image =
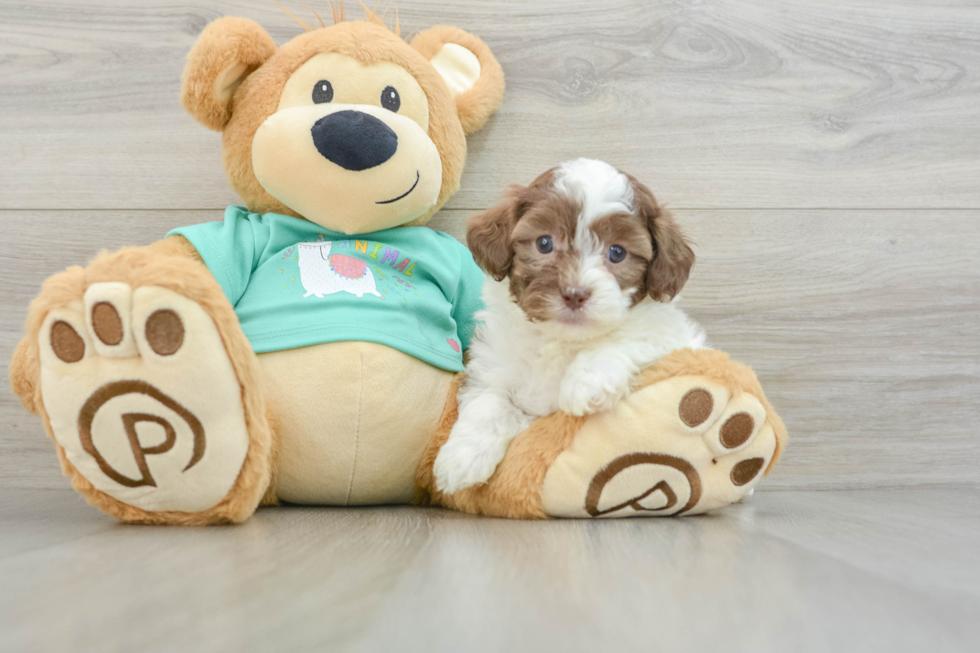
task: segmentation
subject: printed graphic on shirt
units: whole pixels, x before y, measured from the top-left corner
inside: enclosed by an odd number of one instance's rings
[[[317,242],[300,242],[281,251],[277,261],[283,284],[282,288],[288,295],[304,299],[310,297],[324,298],[333,294],[345,292],[360,298],[372,295],[388,302],[390,308],[420,300],[420,288],[412,282],[420,270],[417,262],[403,252],[383,243],[357,239],[329,241],[323,234],[317,234]],[[398,329],[399,336],[418,343],[427,342],[432,346],[459,354],[462,348],[456,337],[444,337],[434,341],[427,329],[423,329],[416,315],[407,306],[400,319],[403,323]]]
[[[342,292],[353,294],[360,298],[367,293],[384,299],[383,295],[377,291],[374,275],[365,262],[357,258],[341,254],[331,254],[332,241],[298,243],[298,257],[302,285],[307,292],[303,297],[313,296],[320,298],[333,293]]]
[[[297,276],[286,275],[283,280],[287,283],[281,287],[288,292],[295,292],[289,281],[302,286],[303,298],[314,296],[321,298],[329,294],[343,291],[353,294],[359,298],[365,295],[373,295],[385,300],[400,300],[405,303],[419,296],[419,288],[411,282],[414,274],[418,269],[416,262],[398,250],[384,244],[365,240],[346,240],[328,241],[324,235],[317,234],[318,241],[298,243],[283,250],[279,260],[283,268],[278,271],[284,275],[291,266],[298,266],[300,272]]]

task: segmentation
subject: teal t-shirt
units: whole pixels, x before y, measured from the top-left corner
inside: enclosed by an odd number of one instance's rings
[[[481,309],[482,272],[474,262],[468,249],[449,235],[423,227],[403,227],[354,236],[327,230],[309,221],[278,214],[256,214],[234,205],[226,209],[224,221],[177,228],[167,235],[182,235],[196,248],[233,305],[242,327],[257,354],[337,341],[368,341],[390,346],[440,368],[456,372],[463,369],[462,352],[468,348],[474,325],[474,313]]]

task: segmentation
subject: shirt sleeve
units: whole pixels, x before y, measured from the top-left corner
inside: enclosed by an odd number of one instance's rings
[[[174,229],[166,235],[180,235],[187,239],[195,248],[222,288],[233,307],[241,298],[247,286],[252,272],[257,265],[256,258],[264,247],[264,243],[257,242],[266,231],[259,225],[253,225],[252,215],[237,207],[229,207],[222,222],[211,222]]]
[[[457,325],[457,331],[463,351],[469,348],[473,332],[478,323],[476,313],[484,308],[481,296],[485,277],[483,272],[474,261],[470,252],[465,246],[460,245],[457,249],[460,256],[461,270],[456,295],[453,302],[453,317]]]

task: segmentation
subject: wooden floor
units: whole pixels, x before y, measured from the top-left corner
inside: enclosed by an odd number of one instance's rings
[[[737,650],[978,650],[980,461],[980,0],[398,0],[404,33],[447,22],[479,34],[497,54],[508,78],[504,106],[472,139],[461,190],[431,225],[460,237],[467,216],[492,204],[506,184],[526,182],[563,159],[585,155],[604,159],[640,177],[671,208],[696,242],[698,262],[682,303],[705,326],[714,345],[753,366],[790,430],[791,444],[781,464],[750,503],[704,518],[655,522],[514,524],[413,509],[340,510],[295,508],[264,511],[241,529],[171,530],[118,527],[70,493],[42,428],[3,384],[0,393],[0,647],[12,650],[158,650],[184,648],[271,650],[482,650],[706,650],[711,644]],[[46,276],[108,248],[153,242],[174,226],[219,219],[226,204],[238,202],[220,170],[220,139],[184,114],[177,99],[184,57],[205,24],[224,14],[260,21],[280,43],[300,30],[272,1],[1,0],[0,16],[0,360],[8,362],[31,299]],[[280,0],[296,14],[312,16],[299,0]]]
[[[980,490],[970,489],[763,492],[718,514],[675,520],[512,522],[409,507],[364,509],[265,508],[242,527],[189,529],[123,526],[82,507],[80,497],[63,490],[11,490],[0,505],[0,650],[19,651],[385,651],[797,651],[976,652],[980,633]]]

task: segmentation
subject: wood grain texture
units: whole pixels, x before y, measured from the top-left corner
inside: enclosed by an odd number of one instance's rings
[[[68,491],[10,490],[0,505],[0,650],[9,651],[345,651],[750,651],[757,653],[849,651],[973,651],[980,635],[976,614],[980,608],[980,494],[977,489],[901,490],[849,492],[768,492],[712,516],[657,520],[518,522],[480,518],[444,511],[407,508],[352,509],[264,508],[242,527],[185,529],[121,526],[84,503]]]
[[[706,327],[712,344],[755,368],[770,398],[788,425],[792,442],[783,462],[762,487],[766,489],[821,489],[980,483],[980,409],[975,398],[980,396],[980,259],[977,255],[980,212],[856,211],[681,211],[676,216],[694,239],[699,259],[681,304]],[[19,337],[27,305],[44,278],[70,264],[84,263],[100,249],[152,242],[175,226],[220,218],[221,212],[186,211],[134,212],[7,211],[3,213],[9,239],[0,251],[0,359],[7,361]],[[4,386],[0,398],[0,487],[64,487],[52,449],[39,424]],[[468,212],[444,210],[431,224],[462,239]]]
[[[475,1],[415,0],[398,6],[407,34],[438,23],[456,24],[482,36],[495,51],[507,74],[508,92],[501,113],[471,141],[470,159],[461,190],[449,207],[482,208],[494,201],[504,184],[527,180],[565,158],[584,155],[607,159],[653,184],[677,207],[980,208],[977,102],[980,76],[980,5],[977,1],[793,0],[614,0],[483,0]],[[220,170],[219,137],[196,125],[178,106],[179,79],[186,53],[206,23],[222,15],[242,15],[260,21],[280,43],[299,33],[299,28],[271,2],[234,1],[172,2],[9,0],[0,7],[0,208],[37,209],[219,209],[235,200]],[[284,2],[296,14],[312,17],[298,0]],[[351,16],[359,14],[357,3],[348,1]]]

